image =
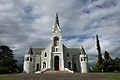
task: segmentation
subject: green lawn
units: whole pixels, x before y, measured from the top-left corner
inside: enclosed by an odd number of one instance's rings
[[[4,80],[11,77],[15,76],[15,74],[0,74],[0,80]]]
[[[104,76],[106,79],[111,80],[120,80],[120,73],[100,73],[100,75]]]
[[[93,73],[96,74],[103,76],[106,80],[120,80],[120,73]],[[18,74],[0,74],[0,80],[6,80],[8,78],[14,77],[18,75]],[[90,74],[91,74],[91,73],[90,72]],[[20,76],[21,75],[19,75],[19,76]]]

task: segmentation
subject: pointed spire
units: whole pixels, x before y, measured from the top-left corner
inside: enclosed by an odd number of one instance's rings
[[[58,16],[58,12],[56,12],[56,16],[55,25],[58,25],[59,27],[59,21]]]
[[[81,50],[81,54],[86,54],[84,49],[82,45],[80,48]]]

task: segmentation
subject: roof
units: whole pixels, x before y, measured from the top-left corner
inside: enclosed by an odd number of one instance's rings
[[[84,49],[83,46],[79,49],[81,49],[81,54],[86,54]]]
[[[30,55],[31,53],[31,49],[32,51],[32,53],[38,55],[40,55],[42,51],[43,50],[46,48],[30,48],[28,52]],[[79,48],[68,48],[70,52],[74,55],[82,54],[81,53],[81,49]]]
[[[32,49],[33,53],[33,54],[40,55],[43,49],[44,50],[46,48],[31,48],[31,49],[30,48],[28,52],[30,54],[31,54],[31,50]]]
[[[79,48],[68,48],[70,51],[70,53],[71,51],[73,55],[81,54],[81,49]]]

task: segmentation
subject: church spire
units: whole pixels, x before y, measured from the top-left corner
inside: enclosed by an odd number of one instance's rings
[[[55,25],[58,25],[59,27],[59,23],[58,14],[56,11],[56,14]]]
[[[61,28],[59,24],[58,13],[56,11],[55,23],[52,28],[52,32],[55,33],[61,33]]]

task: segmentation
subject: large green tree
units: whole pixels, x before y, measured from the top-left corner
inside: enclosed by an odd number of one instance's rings
[[[120,72],[120,58],[118,58],[112,59],[108,52],[106,50],[104,54],[104,59],[102,64],[100,64],[97,62],[94,66],[92,70],[94,71],[92,72],[102,72],[100,71],[107,72]]]
[[[14,59],[13,50],[12,50],[7,46],[3,45],[1,46],[0,47],[0,73],[8,73],[15,72],[16,71],[15,67],[16,68],[15,62],[17,61]]]
[[[100,66],[103,62],[103,59],[101,53],[101,49],[99,39],[97,34],[96,37],[96,44],[98,55],[98,63]]]

